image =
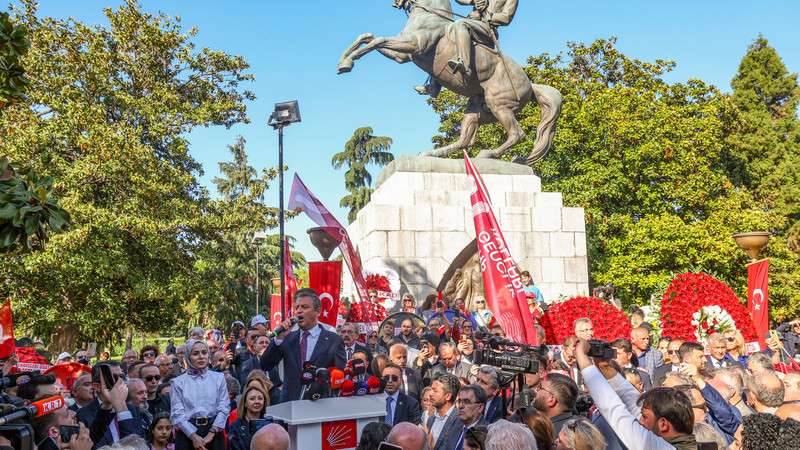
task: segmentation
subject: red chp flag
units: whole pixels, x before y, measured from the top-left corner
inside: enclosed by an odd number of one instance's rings
[[[319,321],[331,326],[336,327],[340,300],[339,298],[341,281],[342,265],[342,261],[327,261],[325,262],[309,262],[309,286],[318,293],[322,305],[319,317]]]
[[[13,320],[10,300],[6,300],[0,309],[0,359],[4,359],[8,358],[16,352],[13,330]]]
[[[467,177],[472,189],[470,197],[476,234],[486,301],[495,318],[509,339],[531,345],[538,345],[535,323],[528,307],[523,284],[493,211],[487,190],[478,172],[465,151],[464,154]]]
[[[765,338],[769,328],[768,299],[768,279],[769,259],[759,261],[747,265],[748,275],[748,307],[751,314],[758,338],[758,342],[762,349],[767,348]]]
[[[288,206],[289,210],[301,210],[320,227],[327,227],[329,234],[340,239],[339,248],[348,267],[361,301],[367,301],[368,297],[365,279],[363,275],[360,257],[356,251],[345,229],[309,189],[305,185],[297,174],[295,174],[289,198]]]

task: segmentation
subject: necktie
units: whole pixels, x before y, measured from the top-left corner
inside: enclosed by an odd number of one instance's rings
[[[347,360],[350,360],[352,358],[353,350],[352,348],[348,347],[347,349],[346,347],[347,356]]]
[[[301,364],[305,362],[306,361],[307,345],[307,339],[310,334],[311,333],[307,330],[303,332],[302,337],[300,341],[300,358]]]
[[[390,396],[386,398],[386,410],[385,423],[391,426],[393,424],[393,420],[391,406],[394,400],[394,398]]]
[[[460,437],[456,445],[455,449],[457,450],[461,450],[463,449],[463,445],[465,433],[468,427],[464,426],[461,433]]]

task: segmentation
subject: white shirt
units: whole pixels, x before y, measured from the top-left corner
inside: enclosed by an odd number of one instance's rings
[[[179,376],[173,380],[170,394],[171,404],[171,419],[173,424],[187,436],[191,436],[197,428],[188,421],[193,418],[214,417],[213,425],[224,430],[230,409],[230,403],[224,375],[218,372],[207,370],[200,376],[191,376],[187,373]]]
[[[351,359],[356,350],[356,347],[354,342],[351,346],[345,346],[345,353],[347,360]],[[310,340],[311,336],[309,336]]]
[[[443,415],[445,416],[440,416],[436,410],[433,415],[434,419],[430,431],[432,435],[434,443],[438,441],[439,436],[441,433],[445,424],[455,409],[455,404]]]
[[[619,373],[611,380],[607,380],[594,365],[581,370],[584,382],[593,398],[598,409],[622,442],[628,449],[669,450],[676,448],[662,438],[643,427],[637,420],[640,412],[639,407],[635,404],[639,393]]]

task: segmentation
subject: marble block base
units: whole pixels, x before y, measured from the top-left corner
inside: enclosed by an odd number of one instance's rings
[[[357,220],[348,226],[348,233],[358,248],[365,268],[386,266],[397,271],[400,276],[402,294],[409,291],[420,302],[430,293],[444,286],[447,280],[443,278],[453,262],[475,239],[475,233],[463,160],[415,157],[400,157],[387,166],[378,177],[378,185],[369,202],[357,215]],[[547,301],[561,296],[588,295],[588,273],[584,209],[564,207],[561,193],[541,192],[541,181],[529,167],[495,160],[473,159],[489,191],[493,206],[514,259],[522,270],[529,270]],[[349,274],[345,274],[343,294],[352,296],[354,291]]]

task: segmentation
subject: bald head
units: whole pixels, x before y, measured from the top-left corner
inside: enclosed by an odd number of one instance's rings
[[[426,436],[424,431],[414,424],[407,422],[401,422],[394,426],[386,439],[387,442],[399,446],[404,450],[422,450],[425,446]]]
[[[250,450],[288,450],[290,443],[290,439],[288,434],[280,425],[272,423],[265,426],[258,430],[251,440]]]

